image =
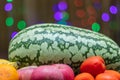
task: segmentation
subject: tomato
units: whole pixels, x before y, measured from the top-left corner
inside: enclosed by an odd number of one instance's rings
[[[94,76],[94,77],[99,74],[104,72],[106,68],[105,63],[102,57],[98,56],[93,56],[91,57],[90,57],[83,61],[83,62],[80,66],[80,72],[87,72]]]
[[[117,77],[118,79],[119,77],[119,80],[120,80],[120,74],[120,73],[114,70],[105,70],[105,73],[108,73],[113,75]]]
[[[98,74],[95,79],[96,80],[118,80],[120,79],[115,76],[111,74],[107,73],[100,73],[102,74]]]
[[[94,77],[89,73],[81,73],[77,75],[76,75],[74,79],[75,80],[94,80]]]

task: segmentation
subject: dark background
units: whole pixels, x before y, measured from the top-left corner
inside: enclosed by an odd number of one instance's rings
[[[78,27],[80,27],[92,30],[92,25],[95,21],[96,22],[100,25],[100,30],[97,32],[102,33],[114,40],[119,46],[120,44],[120,6],[120,1],[118,0],[15,0],[8,2],[8,0],[0,0],[0,58],[7,58],[8,53],[8,49],[9,43],[11,39],[11,35],[14,31],[18,32],[21,30],[17,28],[17,25],[20,20],[24,20],[26,23],[26,27],[27,27],[34,24],[43,23],[55,23],[59,22],[55,20],[54,17],[55,12],[53,8],[54,5],[60,3],[58,2],[63,1],[67,3],[67,7],[69,7],[63,12],[67,12],[68,15],[69,13],[69,17],[66,21],[65,25],[70,25]],[[102,13],[104,13],[104,12],[108,13],[110,17],[110,19],[108,22],[104,22],[101,18]],[[12,17],[14,20],[14,24],[11,26],[7,26],[5,22],[7,17]],[[109,10],[109,9],[111,5],[113,5],[117,7],[118,12],[115,14],[111,14]],[[13,9],[10,11],[5,11],[4,8],[7,3],[12,3],[13,5]],[[81,18],[81,12],[80,14],[76,14],[76,12],[79,10],[84,10],[85,14],[82,15],[85,16]],[[65,23],[60,23],[63,24]],[[95,6],[96,5],[98,6]]]

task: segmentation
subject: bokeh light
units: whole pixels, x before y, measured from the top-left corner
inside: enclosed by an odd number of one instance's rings
[[[110,9],[109,9],[112,15],[113,14],[117,14],[118,10],[117,7],[112,5],[111,7],[110,5]]]
[[[88,6],[87,9],[87,10],[88,15],[92,16],[90,15],[95,16],[97,15],[95,8],[92,6]]]
[[[96,22],[96,17],[92,16],[89,16],[88,20],[88,24],[91,25],[95,22]]]
[[[14,0],[7,0],[7,2],[12,2]]]
[[[108,13],[103,13],[102,15],[102,19],[104,22],[108,22],[110,19],[110,17]]]
[[[67,22],[63,20],[61,20],[56,23],[60,24],[64,24],[67,25]]]
[[[63,13],[61,11],[57,11],[56,13],[55,11],[54,18],[54,19],[58,21],[62,19],[63,17]]]
[[[12,3],[6,3],[4,9],[4,10],[8,12],[12,10],[13,6]]]
[[[68,12],[64,11],[63,13],[62,11],[62,16],[63,16],[62,20],[68,20],[69,19],[69,15]]]
[[[14,31],[13,33],[12,31],[11,38],[15,38],[13,37],[19,32]]]
[[[109,25],[112,30],[118,29],[120,25],[120,23],[117,21],[113,21],[113,20],[109,22]]]
[[[26,26],[26,22],[23,20],[22,20],[18,22],[17,26],[19,30],[21,30],[25,28]]]
[[[84,9],[80,9],[76,11],[76,13],[77,17],[82,18],[84,18],[86,14],[85,10]]]
[[[6,26],[10,27],[11,26],[14,24],[14,19],[12,17],[8,17],[7,19],[6,17]]]
[[[94,6],[96,10],[100,10],[102,8],[102,4],[100,2],[96,2],[92,4],[94,5],[92,6]]]
[[[95,23],[92,24],[92,30],[96,32],[99,32],[100,30],[100,25],[99,24],[95,22]]]
[[[66,2],[65,1],[61,1],[58,3],[58,7],[60,11],[61,9],[63,11],[67,9],[67,7],[68,7]]]
[[[55,12],[59,11],[58,4],[54,4],[52,8],[54,12]]]
[[[76,7],[81,7],[85,4],[83,4],[83,0],[74,0],[74,3]]]

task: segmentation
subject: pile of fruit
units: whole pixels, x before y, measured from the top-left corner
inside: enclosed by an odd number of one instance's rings
[[[38,24],[28,27],[27,28],[20,31],[15,37],[11,39],[8,50],[8,61],[1,59],[0,62],[0,80],[120,80],[120,74],[119,76],[120,66],[120,48],[113,40],[102,34],[85,29],[75,27],[66,25],[56,24],[50,23],[47,23],[43,24]]]
[[[83,61],[84,62],[80,65],[79,70],[80,73],[79,74],[75,74],[74,71],[69,65],[65,64],[53,64],[49,65],[33,66],[29,66],[17,69],[16,67],[17,67],[15,62],[11,62],[3,59],[0,60],[0,80],[120,80],[120,73],[114,70],[107,70],[105,64],[104,59],[102,57],[98,56],[92,56],[90,57]]]

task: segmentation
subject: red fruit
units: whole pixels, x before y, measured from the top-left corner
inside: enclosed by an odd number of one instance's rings
[[[64,77],[64,80],[74,80],[74,72],[71,67],[66,64],[54,64],[51,66],[54,66],[60,70],[58,71],[61,71]]]
[[[35,68],[37,68],[37,66],[26,66],[28,67],[24,67],[17,70],[19,74],[19,80],[30,80],[31,76],[32,73]]]
[[[54,64],[52,65],[44,65],[37,68],[33,71],[31,78],[31,80],[74,80],[74,73],[72,69],[69,65],[65,64]]]
[[[80,72],[87,72],[94,76],[94,77],[99,74],[104,72],[106,68],[104,60],[103,61],[102,57],[98,56],[93,56],[91,57],[90,57],[85,60],[84,61],[81,65],[80,68]]]
[[[64,80],[64,78],[62,72],[61,72],[54,66],[48,65],[45,65],[41,66],[35,69],[32,74],[31,79],[32,80]]]
[[[102,74],[98,74],[95,79],[96,80],[118,80],[120,79],[115,76],[111,74],[107,73],[100,73]]]
[[[76,75],[74,79],[75,80],[94,80],[94,77],[89,73],[81,73],[77,75]]]
[[[118,79],[119,77],[119,80],[120,80],[120,74],[120,73],[114,70],[105,70],[104,74],[105,73],[108,73],[113,75],[117,77]]]

